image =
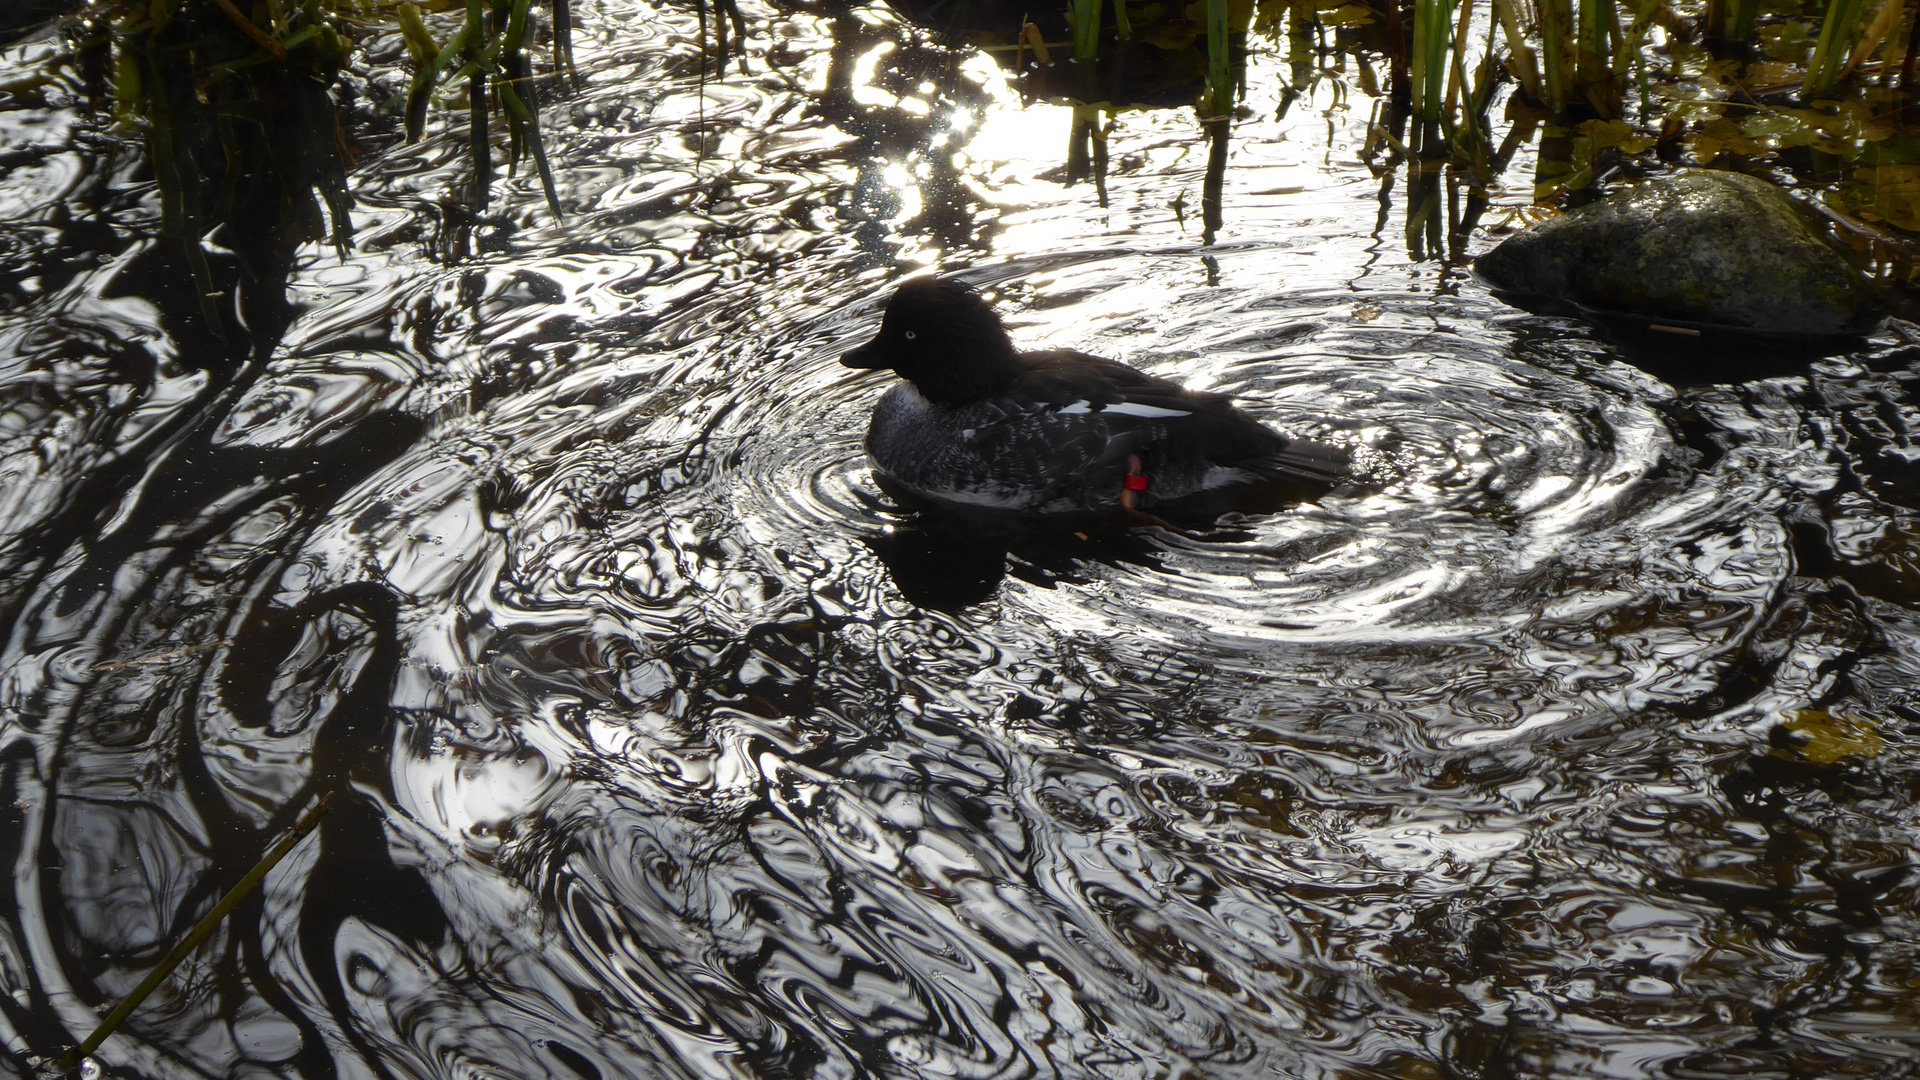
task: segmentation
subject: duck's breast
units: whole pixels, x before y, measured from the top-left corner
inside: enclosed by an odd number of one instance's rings
[[[866,447],[874,468],[891,480],[918,493],[932,497],[999,505],[987,489],[989,477],[985,462],[968,444],[969,434],[956,410],[932,403],[910,383],[902,381],[891,388],[876,402],[866,437]]]

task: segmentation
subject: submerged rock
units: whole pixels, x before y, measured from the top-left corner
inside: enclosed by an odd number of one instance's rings
[[[1525,306],[1572,306],[1590,314],[1697,329],[1818,338],[1857,336],[1871,331],[1887,314],[1878,291],[1823,239],[1823,224],[1813,211],[1764,180],[1736,173],[1708,172],[1645,183],[1524,230],[1477,260],[1476,273],[1498,292]]]

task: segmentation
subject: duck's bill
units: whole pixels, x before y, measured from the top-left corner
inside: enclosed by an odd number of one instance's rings
[[[846,367],[860,369],[875,369],[890,366],[871,342],[841,355],[841,363]]]

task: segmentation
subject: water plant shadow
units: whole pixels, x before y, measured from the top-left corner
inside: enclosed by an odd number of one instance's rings
[[[1808,361],[1859,350],[1866,345],[1866,338],[1816,335],[1748,334],[1719,329],[1678,326],[1637,317],[1586,313],[1601,328],[1605,337],[1618,348],[1621,359],[1677,387],[1735,384],[1805,373]]]
[[[1614,346],[1620,359],[1677,387],[1736,384],[1803,373],[1811,360],[1858,351],[1868,343],[1865,336],[1744,331],[1717,325],[1594,308],[1548,298],[1496,290],[1493,296],[1516,307],[1541,315],[1577,318],[1593,326],[1600,336]]]

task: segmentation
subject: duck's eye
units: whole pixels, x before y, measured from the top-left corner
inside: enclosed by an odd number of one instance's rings
[[[904,332],[904,336],[905,340],[910,341],[916,340],[916,335],[914,331],[909,330]]]

